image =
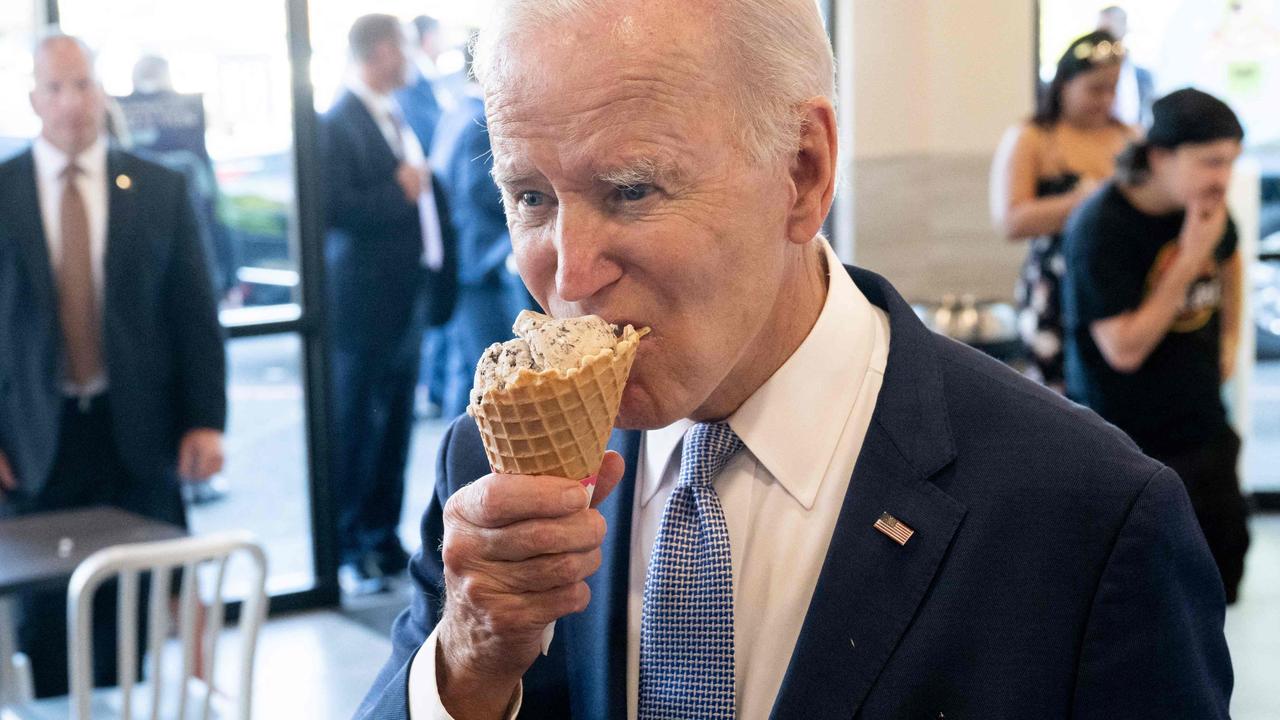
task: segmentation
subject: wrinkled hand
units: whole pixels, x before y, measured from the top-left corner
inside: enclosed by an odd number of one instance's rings
[[[187,432],[181,440],[178,466],[180,477],[189,482],[205,481],[222,469],[224,460],[222,446],[222,432],[213,429],[197,428]]]
[[[6,494],[17,490],[19,484],[16,476],[3,451],[0,451],[0,498],[3,498]]]
[[[1180,253],[1186,256],[1188,261],[1199,267],[1209,263],[1226,230],[1227,216],[1227,209],[1225,201],[1220,199],[1197,199],[1188,205],[1183,226],[1178,240]]]
[[[409,203],[417,203],[424,186],[424,173],[422,169],[406,163],[401,163],[397,169],[395,178]]]
[[[606,498],[623,474],[622,457],[610,451],[597,474],[594,498],[580,481],[544,476],[488,475],[456,492],[445,505],[443,552],[446,602],[439,629],[437,677],[441,700],[455,718],[499,715],[505,708],[521,678],[540,653],[543,630],[549,622],[586,608],[591,594],[585,581],[601,563],[601,546],[606,530],[604,518],[593,508]]]

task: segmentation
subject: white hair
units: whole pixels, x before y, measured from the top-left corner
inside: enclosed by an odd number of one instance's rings
[[[735,75],[729,92],[736,123],[743,128],[740,143],[749,156],[759,162],[768,162],[791,156],[796,151],[804,120],[798,105],[817,96],[835,103],[834,61],[831,47],[816,0],[722,0],[714,11],[720,35],[713,40],[719,43]],[[607,11],[619,12],[616,0],[497,0],[491,20],[479,34],[474,43],[474,75],[487,95],[494,91],[507,78],[512,60],[502,52],[509,38]]]

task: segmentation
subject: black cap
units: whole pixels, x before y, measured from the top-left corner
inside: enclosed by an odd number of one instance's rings
[[[1156,147],[1172,148],[1189,143],[1205,143],[1228,139],[1243,140],[1244,131],[1236,115],[1227,104],[1209,94],[1190,88],[1186,88],[1171,93],[1157,100],[1153,106],[1153,124],[1147,134],[1146,143]]]

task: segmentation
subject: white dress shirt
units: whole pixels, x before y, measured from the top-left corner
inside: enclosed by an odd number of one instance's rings
[[[851,491],[850,481],[882,384],[889,346],[889,320],[856,287],[827,243],[821,240],[830,270],[827,296],[818,320],[798,349],[727,421],[746,445],[713,480],[729,530],[734,587],[735,684],[738,719],[766,718],[771,710],[797,642],[846,493]],[[628,717],[635,720],[638,710],[640,628],[644,585],[650,556],[666,502],[678,476],[681,440],[693,423],[687,420],[643,434],[636,476],[629,586],[627,667]],[[435,686],[436,633],[432,632],[415,659],[410,672],[410,710],[413,718],[448,719]],[[518,696],[508,717],[514,718],[520,706]]]
[[[103,313],[105,297],[105,264],[108,218],[107,144],[102,136],[95,143],[77,156],[76,161],[81,171],[75,182],[84,202],[88,222],[91,260],[91,271],[96,292],[98,313]],[[32,149],[40,210],[50,263],[55,282],[59,269],[62,255],[61,220],[61,205],[65,181],[62,175],[70,160],[67,154],[50,143],[42,136],[38,136],[33,143]],[[107,379],[104,366],[103,374],[83,386],[64,383],[64,393],[70,396],[89,397],[99,394],[107,389]]]
[[[426,154],[416,135],[403,119],[404,115],[396,100],[390,95],[376,92],[359,80],[353,80],[348,87],[362,102],[374,120],[392,152],[398,160],[420,170],[423,178],[421,191],[418,198],[419,217],[423,242],[422,265],[436,271],[442,269],[444,262],[444,253],[439,216]]]
[[[1136,67],[1130,59],[1126,58],[1122,63],[1113,108],[1114,115],[1124,124],[1135,127],[1140,125],[1142,118],[1142,105]]]

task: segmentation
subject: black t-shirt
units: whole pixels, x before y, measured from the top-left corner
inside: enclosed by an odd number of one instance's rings
[[[1070,219],[1063,238],[1066,267],[1062,296],[1066,334],[1065,369],[1068,395],[1127,432],[1149,455],[1176,452],[1211,438],[1227,424],[1220,392],[1220,311],[1222,295],[1221,263],[1233,255],[1237,245],[1236,228],[1230,220],[1215,254],[1215,263],[1190,287],[1185,305],[1168,332],[1139,369],[1128,375],[1116,371],[1105,361],[1089,330],[1091,323],[1137,309],[1152,291],[1177,254],[1184,211],[1154,217],[1137,210],[1113,183],[1087,200]]]

